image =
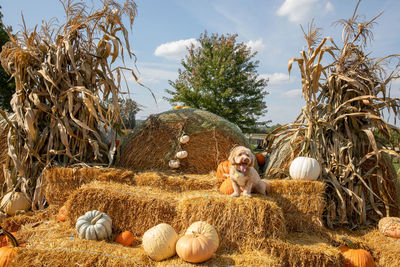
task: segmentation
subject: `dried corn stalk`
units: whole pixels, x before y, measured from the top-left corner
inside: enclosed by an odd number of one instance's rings
[[[44,25],[39,29],[28,31],[25,24],[22,33],[16,36],[10,36],[11,40],[3,48],[1,55],[1,63],[4,69],[15,78],[16,90],[10,103],[16,118],[8,121],[10,128],[8,138],[8,162],[6,178],[7,190],[21,190],[37,204],[41,203],[38,194],[40,186],[40,174],[45,167],[51,165],[68,165],[81,162],[103,164],[111,164],[115,150],[115,140],[110,144],[105,142],[100,133],[100,128],[118,130],[121,120],[120,107],[117,99],[121,92],[121,82],[122,72],[128,70],[137,79],[133,70],[123,67],[110,67],[119,58],[124,60],[124,52],[131,58],[135,56],[130,50],[127,30],[122,21],[123,17],[128,17],[131,29],[136,15],[136,5],[132,0],[128,0],[122,5],[110,0],[103,1],[101,10],[87,12],[87,7],[84,2],[76,2],[66,0],[62,1],[66,15],[66,23],[59,27],[49,23]],[[108,108],[103,104],[110,101]]]
[[[395,181],[396,177],[390,157],[400,155],[395,151],[400,145],[390,141],[393,132],[400,133],[400,129],[386,122],[383,118],[384,110],[397,116],[399,113],[400,99],[389,97],[390,81],[399,77],[399,64],[388,75],[385,71],[384,63],[399,59],[398,54],[379,59],[370,58],[363,50],[367,42],[372,36],[370,29],[377,17],[367,22],[361,22],[356,14],[357,6],[351,19],[338,21],[343,24],[343,45],[340,49],[329,37],[319,39],[319,30],[311,22],[306,33],[303,29],[308,49],[300,52],[301,57],[290,59],[288,67],[290,72],[293,63],[297,61],[302,80],[302,91],[306,104],[295,122],[283,126],[270,133],[266,138],[268,145],[267,150],[281,149],[284,144],[290,142],[291,152],[278,168],[271,170],[269,175],[277,177],[287,176],[287,171],[292,160],[298,156],[309,156],[318,159],[322,166],[322,179],[328,184],[326,220],[329,226],[344,225],[354,227],[378,220],[381,216],[397,215],[399,211]],[[333,59],[331,64],[322,66],[322,58],[328,52]]]

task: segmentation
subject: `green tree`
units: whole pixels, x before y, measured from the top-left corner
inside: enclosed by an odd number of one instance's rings
[[[136,125],[136,121],[135,117],[137,113],[137,112],[141,110],[141,105],[138,104],[138,103],[131,99],[120,99],[120,103],[122,111],[121,110],[121,115],[126,128],[129,129],[133,129]]]
[[[181,62],[183,69],[178,70],[179,75],[176,82],[169,80],[169,84],[175,89],[165,91],[172,96],[166,99],[172,104],[182,104],[196,108],[204,109],[220,116],[236,124],[245,132],[250,132],[258,126],[267,124],[269,122],[257,122],[257,120],[266,110],[266,104],[263,97],[268,93],[264,90],[267,85],[267,80],[259,77],[256,70],[260,61],[253,60],[257,52],[252,52],[250,48],[243,43],[236,42],[237,35],[223,35],[213,34],[209,37],[206,32],[200,35],[198,47],[192,46],[188,48],[189,55],[184,58]]]
[[[0,63],[0,108],[9,111],[11,111],[10,101],[14,92],[15,92],[15,86],[14,79],[9,79],[12,77],[6,73]],[[7,31],[7,30],[11,32],[11,27],[7,28],[4,26],[2,20],[3,15],[0,11],[0,51],[1,53],[2,48],[5,43],[9,41],[9,37]],[[1,5],[0,8],[1,10]]]

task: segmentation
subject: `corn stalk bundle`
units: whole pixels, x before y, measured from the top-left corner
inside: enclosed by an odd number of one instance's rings
[[[61,1],[64,7],[66,22],[60,26],[56,26],[54,22],[44,23],[40,28],[29,31],[24,23],[22,32],[16,36],[10,35],[11,40],[2,48],[1,63],[4,69],[15,78],[16,90],[10,103],[16,118],[9,121],[8,148],[9,159],[6,174],[7,191],[20,189],[28,197],[38,204],[38,190],[34,189],[40,187],[40,175],[45,166],[56,165],[65,166],[80,162],[102,164],[111,164],[115,150],[115,140],[108,144],[102,137],[100,129],[117,131],[122,122],[118,97],[121,92],[121,80],[124,76],[123,71],[130,71],[137,81],[134,71],[125,67],[110,67],[119,57],[124,62],[124,50],[131,58],[135,56],[130,50],[128,32],[122,21],[123,17],[128,17],[131,30],[136,12],[136,4],[131,0],[127,0],[123,5],[107,0],[102,2],[102,9],[88,11],[85,2]],[[110,103],[105,107],[106,100]]]
[[[353,16],[348,20],[337,21],[343,24],[343,47],[338,47],[330,37],[320,38],[319,31],[311,21],[306,32],[303,28],[308,49],[301,51],[301,57],[291,59],[288,64],[289,74],[294,62],[298,63],[302,80],[302,93],[306,103],[296,121],[278,128],[266,137],[268,144],[267,151],[279,149],[285,144],[290,143],[290,152],[278,167],[270,171],[269,176],[286,177],[290,163],[296,156],[309,156],[317,159],[322,166],[322,178],[327,184],[327,209],[325,213],[328,226],[346,225],[354,227],[378,220],[382,216],[396,215],[398,211],[396,186],[395,181],[396,177],[391,160],[392,156],[399,157],[397,151],[399,144],[393,142],[392,134],[400,132],[398,128],[386,122],[383,118],[384,110],[397,116],[399,113],[400,99],[390,97],[390,81],[398,77],[399,72],[398,63],[389,74],[383,64],[398,60],[398,54],[379,59],[371,58],[364,51],[367,42],[372,36],[370,29],[377,17],[367,22],[359,22],[360,17],[356,13],[358,3]],[[333,58],[332,63],[323,66],[322,59],[327,52]]]

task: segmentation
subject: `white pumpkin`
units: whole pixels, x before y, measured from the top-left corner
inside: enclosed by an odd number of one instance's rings
[[[292,162],[290,166],[289,172],[292,179],[311,180],[315,180],[319,177],[321,170],[321,168],[317,160],[313,158],[305,157],[296,157]]]
[[[151,228],[144,233],[142,240],[142,244],[143,248],[148,256],[152,259],[156,261],[160,261],[170,257],[174,256],[176,252],[175,246],[178,239],[178,235],[171,225],[165,223],[161,223]]]
[[[169,167],[175,169],[180,167],[180,162],[177,158],[177,160],[170,160],[169,163]]]
[[[179,138],[179,142],[182,144],[186,144],[188,141],[189,143],[190,137],[187,135],[183,135]]]
[[[176,153],[176,157],[179,159],[183,159],[187,157],[188,155],[187,151],[181,150],[183,151],[180,151]]]
[[[12,192],[14,191],[7,193],[3,198],[0,205],[2,207],[3,211],[9,215],[14,216],[17,212],[18,211],[25,211],[29,209],[31,205],[30,202],[25,196],[22,192]]]
[[[109,216],[102,212],[97,210],[93,210],[87,212],[83,215],[79,217],[76,223],[76,229],[78,233],[80,238],[84,239],[93,240],[102,240],[109,239],[112,234],[112,220]]]
[[[185,235],[194,234],[200,234],[210,239],[214,247],[214,252],[218,249],[219,243],[219,238],[218,234],[216,230],[213,226],[208,223],[204,221],[199,221],[192,223],[187,230],[186,229]]]

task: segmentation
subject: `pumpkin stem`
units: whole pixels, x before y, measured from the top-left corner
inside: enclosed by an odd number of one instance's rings
[[[342,237],[342,239],[350,249],[357,249],[356,245],[352,241],[345,237]]]
[[[92,225],[96,224],[97,221],[102,217],[104,213],[100,213],[100,214],[96,216],[96,217],[91,220],[90,224]]]
[[[19,245],[17,240],[16,239],[11,233],[4,229],[0,226],[0,235],[3,234],[7,236],[11,241],[11,246],[14,247],[18,247]]]

